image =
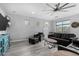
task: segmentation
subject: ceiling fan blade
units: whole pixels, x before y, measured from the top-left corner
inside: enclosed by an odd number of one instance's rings
[[[69,4],[70,3],[66,3],[59,8],[61,9],[65,6]]]
[[[60,4],[61,3],[56,4],[56,8],[57,8],[61,5]]]
[[[46,5],[53,9],[56,9],[50,5],[51,4],[46,3]]]
[[[77,5],[72,5],[70,6],[62,8],[64,9],[71,8],[71,7],[75,7]]]

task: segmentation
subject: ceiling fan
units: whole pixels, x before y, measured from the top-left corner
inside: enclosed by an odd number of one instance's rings
[[[63,6],[62,3],[58,3],[54,5],[54,7],[48,3],[45,4],[50,7],[51,8],[53,8],[51,10],[55,12],[58,11],[64,10],[69,8],[77,6],[75,4],[71,5],[70,3],[63,3]]]
[[[52,12],[50,13],[59,11],[63,12],[67,12],[68,10],[65,9],[71,8],[77,6],[75,4],[67,3],[58,3],[54,5],[52,5],[48,3],[45,4],[52,9],[48,10],[45,10],[50,12]]]

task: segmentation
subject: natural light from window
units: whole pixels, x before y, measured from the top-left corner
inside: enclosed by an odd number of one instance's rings
[[[69,33],[70,29],[70,21],[68,20],[69,21],[64,21],[56,22],[56,32],[67,33]]]

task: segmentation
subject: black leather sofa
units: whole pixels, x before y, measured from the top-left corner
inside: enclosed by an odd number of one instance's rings
[[[79,47],[79,38],[75,38],[75,40],[73,40],[73,45],[77,47]]]
[[[49,38],[57,40],[57,44],[65,46],[68,46],[71,42],[72,44],[72,40],[75,39],[73,38],[77,36],[74,34],[61,33],[51,33],[53,34],[49,34],[48,37]]]
[[[31,44],[35,44],[41,41],[41,37],[45,36],[42,34],[44,33],[39,32],[39,33],[32,35],[34,36],[29,37],[29,43]]]

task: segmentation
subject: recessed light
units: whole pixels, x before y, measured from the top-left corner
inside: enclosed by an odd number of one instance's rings
[[[35,14],[35,12],[32,12],[32,14]]]
[[[46,22],[44,23],[47,25],[50,23]]]
[[[29,22],[30,21],[25,20],[25,24],[26,26]]]

